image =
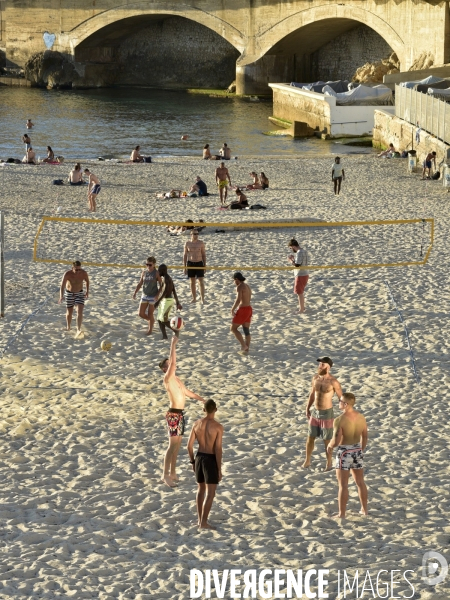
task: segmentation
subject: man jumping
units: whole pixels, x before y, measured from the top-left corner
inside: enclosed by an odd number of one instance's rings
[[[208,518],[215,495],[217,486],[222,478],[221,468],[222,458],[222,446],[223,426],[214,419],[217,409],[216,404],[212,399],[205,401],[204,410],[206,416],[195,423],[190,434],[187,448],[198,486],[196,499],[198,518],[198,527],[202,529],[217,529],[208,523]],[[193,447],[196,439],[199,443],[198,451],[195,457]]]
[[[74,261],[72,264],[72,269],[67,271],[64,275],[61,283],[59,303],[61,303],[64,297],[66,304],[66,323],[68,332],[71,328],[71,324],[74,307],[77,309],[77,337],[81,332],[81,328],[83,317],[83,312],[85,300],[88,299],[89,291],[89,278],[87,272],[81,268],[81,261]],[[83,284],[86,283],[86,292],[84,292]]]
[[[178,341],[178,337],[174,336],[171,341],[171,345],[169,357],[162,360],[158,365],[164,373],[164,385],[168,395],[170,405],[166,417],[168,427],[169,443],[164,459],[163,476],[164,482],[170,487],[175,487],[178,478],[176,474],[176,462],[185,429],[185,423],[184,412],[186,397],[192,398],[204,403],[204,399],[187,388],[176,375],[176,345]]]

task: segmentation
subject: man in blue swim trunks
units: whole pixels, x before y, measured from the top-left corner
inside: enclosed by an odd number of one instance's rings
[[[345,518],[348,495],[348,483],[350,471],[357,486],[361,505],[360,514],[368,515],[368,495],[364,477],[363,453],[367,445],[368,435],[367,423],[363,415],[354,409],[355,397],[353,393],[344,393],[339,402],[339,408],[344,412],[341,416],[335,419],[333,427],[333,437],[328,446],[327,451],[331,461],[333,449],[337,446],[336,465],[336,474],[339,486],[338,498],[339,512],[337,518]]]
[[[101,189],[101,185],[100,181],[96,175],[91,173],[87,167],[84,171],[85,175],[87,175],[89,179],[88,182],[88,192],[89,210],[92,212],[96,212],[96,198],[99,193]]]
[[[77,260],[72,263],[72,269],[66,272],[63,277],[60,288],[60,293],[59,304],[64,298],[66,302],[66,323],[68,332],[71,328],[71,324],[74,307],[77,309],[77,335],[80,335],[83,316],[83,312],[85,300],[88,299],[89,291],[89,278],[87,272],[81,268],[81,262]],[[83,283],[86,283],[86,292],[84,292]]]

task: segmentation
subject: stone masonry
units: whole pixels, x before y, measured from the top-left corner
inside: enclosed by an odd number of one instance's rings
[[[8,64],[23,66],[32,55],[50,49],[61,53],[73,61],[81,79],[87,62],[76,59],[87,55],[80,50],[88,51],[88,58],[97,57],[99,61],[89,71],[96,71],[98,81],[102,82],[102,71],[115,74],[117,53],[123,55],[123,45],[126,39],[168,17],[182,17],[207,28],[228,42],[239,54],[236,64],[237,93],[269,93],[268,82],[286,81],[311,64],[311,56],[338,37],[363,25],[375,31],[398,56],[402,71],[407,70],[425,55],[436,65],[450,62],[450,32],[449,3],[423,0],[354,0],[344,3],[339,0],[290,0],[187,0],[180,2],[172,0],[43,0],[38,3],[31,0],[0,0],[2,38],[0,48],[5,48]],[[190,45],[186,44],[179,57],[181,62],[189,59]],[[186,43],[189,36],[187,31],[180,34]],[[131,60],[137,55],[124,50]],[[207,48],[214,58],[215,49]]]

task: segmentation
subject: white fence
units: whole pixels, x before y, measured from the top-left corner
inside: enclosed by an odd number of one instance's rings
[[[421,128],[446,143],[450,143],[450,107],[447,102],[434,98],[427,93],[423,93],[397,85],[395,87],[395,116],[416,125],[418,121]]]

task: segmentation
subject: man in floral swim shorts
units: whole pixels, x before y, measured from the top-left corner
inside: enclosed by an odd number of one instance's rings
[[[333,437],[326,449],[331,460],[333,448],[337,446],[336,465],[336,474],[339,486],[338,499],[339,512],[336,516],[340,518],[345,518],[348,499],[348,484],[350,471],[357,487],[361,505],[360,514],[368,515],[368,496],[367,489],[364,479],[364,472],[363,453],[367,445],[368,433],[366,420],[363,415],[354,409],[355,397],[353,393],[343,393],[339,405],[344,414],[334,420],[333,431]]]
[[[185,429],[185,421],[184,412],[186,397],[192,398],[204,403],[204,399],[187,388],[176,375],[176,345],[178,341],[178,336],[172,336],[169,358],[164,358],[158,365],[164,373],[164,385],[169,397],[170,406],[166,416],[169,438],[169,445],[164,458],[164,464],[163,481],[170,487],[175,487],[178,480],[176,473],[176,462]]]

